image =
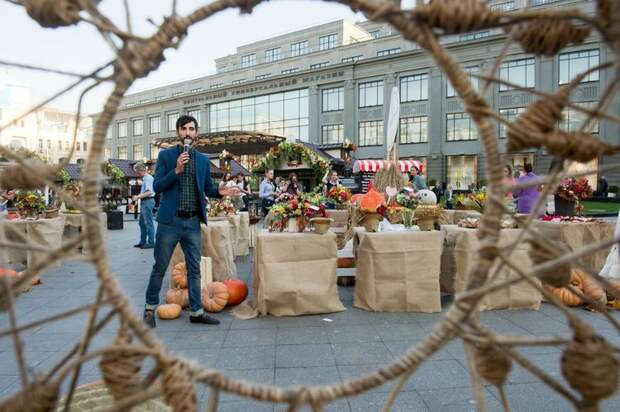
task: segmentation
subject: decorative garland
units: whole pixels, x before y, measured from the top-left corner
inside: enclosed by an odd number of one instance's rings
[[[278,169],[282,162],[286,161],[289,166],[293,166],[298,165],[304,162],[308,163],[313,171],[314,175],[317,179],[321,179],[329,168],[329,161],[304,145],[300,143],[283,142],[276,146],[271,148],[265,157],[264,161],[260,161],[255,164],[252,169],[252,173],[259,173],[263,172],[267,169]]]
[[[112,183],[123,186],[125,183],[125,175],[123,171],[119,167],[115,165],[110,162],[103,162],[101,168],[102,166],[102,172],[107,176],[111,178]]]

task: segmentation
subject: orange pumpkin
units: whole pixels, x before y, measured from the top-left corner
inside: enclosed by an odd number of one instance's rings
[[[561,300],[564,305],[569,306],[578,306],[584,303],[581,298],[573,293],[566,287],[558,287],[560,288],[553,287],[549,287],[550,291],[557,297]]]
[[[223,281],[226,286],[228,290],[229,294],[227,305],[236,305],[240,303],[246,299],[248,295],[248,289],[246,284],[242,280],[238,279],[228,279]]]
[[[181,314],[182,310],[182,306],[172,303],[174,304],[169,304],[159,305],[157,308],[157,314],[160,319],[174,319],[178,318]]]
[[[185,262],[180,262],[174,266],[171,274],[174,285],[179,288],[186,289],[187,287],[187,273],[186,266]]]
[[[189,295],[187,289],[174,288],[168,290],[166,294],[165,299],[166,303],[171,304],[177,304],[184,308],[189,307]]]
[[[602,304],[606,304],[606,295],[605,291],[601,285],[594,279],[586,273],[580,270],[573,270],[571,273],[571,281],[574,277],[579,279],[580,287],[584,295],[589,297],[593,300]]]
[[[211,282],[201,289],[201,302],[205,310],[209,312],[218,312],[224,309],[228,301],[229,293],[227,286],[221,282]]]
[[[362,211],[375,212],[377,209],[379,207],[385,203],[385,197],[374,189],[370,189],[361,199],[360,204],[360,208]]]
[[[11,269],[0,267],[0,277],[6,276],[10,278],[17,277],[19,273]]]

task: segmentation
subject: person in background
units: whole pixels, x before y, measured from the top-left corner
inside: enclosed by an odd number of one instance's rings
[[[506,191],[505,196],[506,199],[511,200],[513,199],[513,196],[512,189],[507,189],[507,188],[515,185],[516,181],[516,180],[513,176],[513,172],[512,167],[508,164],[506,164],[504,168],[504,176],[502,182]]]
[[[339,180],[338,173],[334,170],[330,171],[328,170],[322,179],[322,182],[324,186],[323,189],[324,193],[328,193],[331,189],[333,187],[337,187],[341,185]]]
[[[533,210],[540,196],[539,185],[533,185],[528,187],[520,189],[516,189],[513,193],[517,198],[517,210],[519,213],[528,214]],[[533,169],[531,164],[525,162],[524,167],[524,175],[520,176],[518,180],[518,185],[535,182],[539,179],[537,175],[533,173]]]
[[[249,204],[249,200],[252,194],[251,189],[243,174],[239,172],[236,176],[236,184],[239,189],[240,193],[240,197],[243,203],[243,210],[247,212]]]
[[[265,177],[260,184],[259,189],[259,197],[261,200],[261,206],[264,217],[268,214],[270,208],[273,204],[277,195],[276,191],[276,187],[273,181],[274,175],[273,169],[267,169],[265,172]]]
[[[287,190],[288,193],[292,195],[298,196],[299,195],[303,192],[303,188],[302,184],[298,180],[297,176],[294,172],[289,175],[289,184]]]
[[[424,177],[419,171],[418,167],[414,166],[412,166],[410,170],[410,180],[412,184],[412,186],[415,192],[422,190],[427,188],[426,181]]]
[[[139,220],[140,236],[140,242],[133,247],[144,249],[150,249],[154,247],[155,241],[155,231],[153,217],[153,211],[155,204],[155,193],[153,189],[154,177],[147,173],[147,168],[143,163],[139,162],[134,165],[134,170],[142,180],[142,184],[140,194],[132,196],[132,201],[136,202],[141,199],[141,211]]]
[[[608,183],[605,177],[606,176],[601,176],[598,183],[598,190],[601,196],[603,197],[607,197],[608,195]]]
[[[0,189],[0,211],[8,210],[9,209],[14,207],[14,201],[16,194],[16,190],[12,189]]]

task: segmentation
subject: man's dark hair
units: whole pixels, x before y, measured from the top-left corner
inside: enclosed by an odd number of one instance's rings
[[[524,171],[527,173],[531,173],[533,170],[532,164],[528,163],[525,163],[524,166]]]
[[[197,130],[198,128],[198,123],[196,119],[192,116],[188,115],[182,115],[177,119],[176,126],[176,130],[177,130],[183,126],[191,122],[193,122],[196,127]]]

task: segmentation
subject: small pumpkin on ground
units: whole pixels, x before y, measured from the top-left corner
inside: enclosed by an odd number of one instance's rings
[[[224,309],[224,308],[228,302],[229,296],[229,292],[227,286],[221,282],[211,282],[201,289],[201,302],[205,310],[209,312],[219,312]]]
[[[177,304],[174,303],[170,304],[159,305],[157,308],[157,314],[160,319],[175,319],[180,316],[182,311],[182,307]]]
[[[179,305],[183,308],[189,307],[189,298],[188,289],[173,288],[168,290],[166,294],[165,299],[166,303],[171,304],[175,304]]]
[[[185,262],[181,262],[176,264],[173,268],[171,276],[174,284],[177,288],[186,289],[187,287],[187,273],[186,266]]]
[[[242,280],[238,279],[229,279],[222,281],[226,286],[228,290],[229,294],[227,305],[229,306],[238,304],[242,302],[247,298],[248,294],[248,288],[246,284]]]
[[[584,272],[580,270],[573,270],[570,277],[574,276],[580,278],[581,289],[584,295],[588,296],[593,300],[602,304],[606,304],[606,295],[605,291],[601,285],[594,279],[590,276]]]

